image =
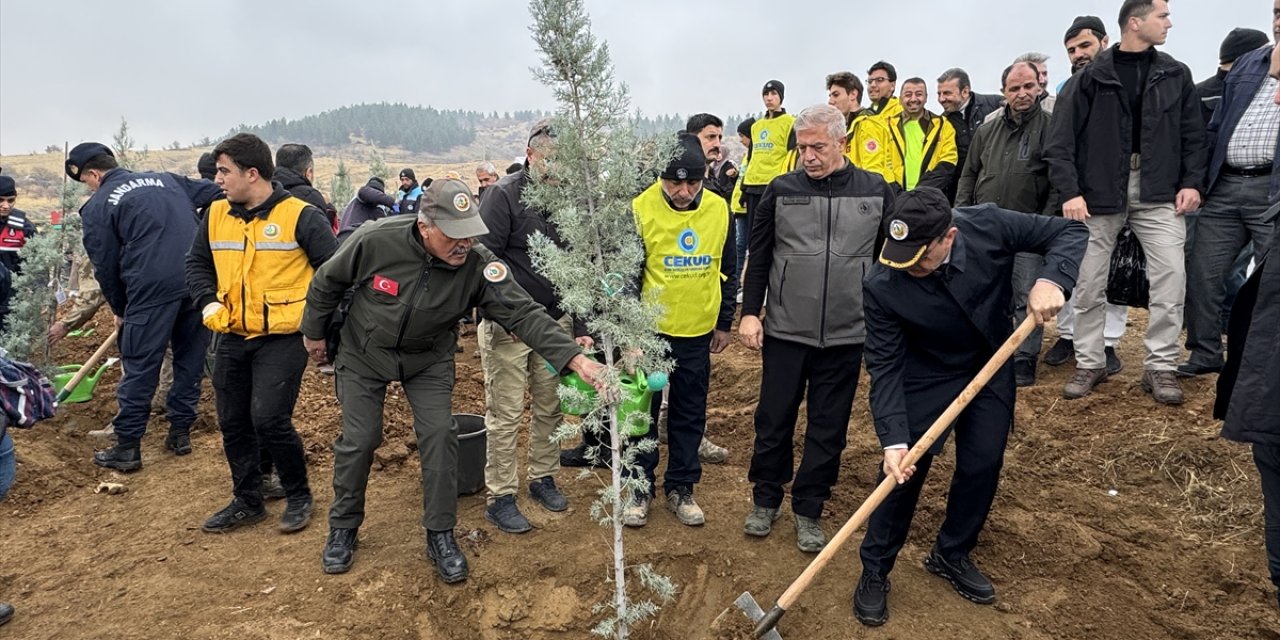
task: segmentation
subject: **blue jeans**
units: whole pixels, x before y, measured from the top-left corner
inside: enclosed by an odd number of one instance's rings
[[[7,494],[14,481],[16,472],[16,460],[14,446],[11,437],[6,431],[2,438],[0,438],[0,500],[3,500]]]
[[[744,214],[734,216],[735,231],[736,237],[736,265],[734,273],[738,286],[738,291],[741,291],[743,271],[746,265],[746,255],[749,241],[750,229],[748,216]]]

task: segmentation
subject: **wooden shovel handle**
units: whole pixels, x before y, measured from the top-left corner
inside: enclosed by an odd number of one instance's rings
[[[107,338],[64,387],[58,393],[56,398],[58,402],[64,401],[106,354],[108,351],[116,345],[118,337],[118,329]]]
[[[902,465],[909,466],[917,462],[985,386],[1036,327],[1034,315],[1029,315],[974,378],[909,451]],[[896,482],[892,476],[887,476],[877,487],[833,537],[819,554],[790,586],[777,601],[777,607],[784,610],[788,609],[851,536],[894,489]]]

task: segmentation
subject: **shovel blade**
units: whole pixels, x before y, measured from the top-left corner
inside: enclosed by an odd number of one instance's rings
[[[766,614],[754,598],[749,592],[743,592],[734,602],[735,607],[743,611],[752,622],[758,624],[766,617]],[[757,636],[763,640],[783,640],[776,629],[771,629],[763,635]]]

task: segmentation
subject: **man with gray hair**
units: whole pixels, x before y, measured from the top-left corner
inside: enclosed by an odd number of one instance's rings
[[[475,198],[478,203],[481,202],[486,191],[495,184],[497,183],[500,178],[494,163],[486,161],[477,166],[475,173],[478,185],[477,192]]]
[[[799,549],[813,554],[823,549],[827,540],[819,519],[838,477],[840,457],[846,445],[848,423],[859,376],[865,332],[860,281],[871,266],[882,213],[892,208],[895,190],[879,176],[854,167],[845,156],[846,120],[840,110],[826,104],[806,108],[794,124],[799,159],[803,168],[775,178],[762,194],[752,229],[749,261],[745,278],[740,336],[747,347],[763,351],[760,398],[755,415],[756,440],[748,478],[753,484],[753,507],[745,522],[745,534],[761,537],[769,535],[782,505],[786,485],[794,480],[791,491]],[[799,469],[794,468],[793,440],[797,411],[807,394],[808,424]],[[766,296],[768,312],[761,321]]]

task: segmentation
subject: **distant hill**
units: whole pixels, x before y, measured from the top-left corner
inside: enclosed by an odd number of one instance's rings
[[[329,147],[343,146],[355,141],[362,141],[381,147],[398,147],[411,152],[444,153],[456,147],[469,144],[475,140],[477,124],[485,117],[478,112],[445,110],[401,104],[379,103],[347,106],[294,120],[280,118],[255,126],[240,125],[232,133],[247,131],[258,135],[269,143],[301,142],[311,145]]]

